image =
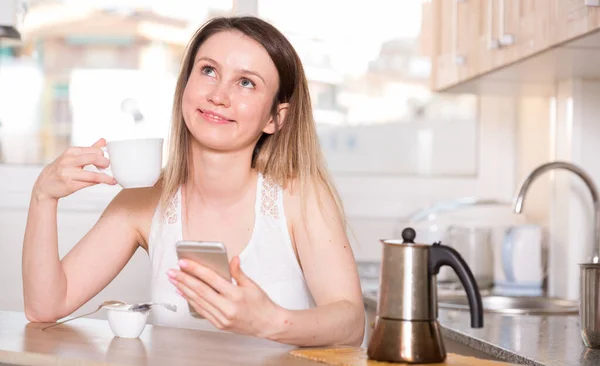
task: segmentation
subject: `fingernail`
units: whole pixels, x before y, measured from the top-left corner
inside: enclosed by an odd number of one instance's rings
[[[174,270],[171,269],[167,271],[167,275],[172,279],[175,278],[176,274]]]
[[[184,297],[184,294],[178,289],[176,289],[176,291],[180,296]]]
[[[184,260],[179,260],[179,262],[178,263],[181,268],[183,268],[187,267],[187,262]]]
[[[172,284],[177,285],[177,280],[176,280],[173,278],[169,278],[169,280]]]

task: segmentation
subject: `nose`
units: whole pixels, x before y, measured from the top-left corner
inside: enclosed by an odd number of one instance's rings
[[[213,104],[218,106],[229,107],[230,103],[229,89],[227,85],[224,83],[219,82],[219,83],[214,84],[213,88],[208,92],[207,99]]]

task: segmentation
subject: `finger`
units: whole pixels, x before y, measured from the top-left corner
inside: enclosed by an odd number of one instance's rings
[[[72,173],[72,179],[77,181],[86,182],[93,184],[106,183],[104,184],[114,185],[117,183],[114,178],[106,174],[97,172],[93,172],[84,170],[79,170],[81,171],[76,171]]]
[[[200,304],[193,300],[188,298],[184,295],[182,295],[191,305],[197,313],[207,320],[217,328],[219,329],[223,329],[224,325],[214,316]]]
[[[99,147],[94,146],[88,147],[81,147],[78,146],[74,147],[67,148],[66,155],[72,156],[75,156],[85,154],[95,154],[100,156],[104,156],[104,151]]]
[[[222,277],[213,270],[194,261],[186,260],[180,260],[178,263],[182,270],[192,275],[205,283],[210,285],[215,290],[227,297],[230,298],[232,294],[235,290],[235,286],[230,282]]]
[[[94,182],[75,181],[73,183],[75,191],[81,190],[81,189],[89,187],[98,184]]]
[[[106,140],[103,138],[101,138],[98,140],[93,144],[91,145],[94,147],[103,147],[107,145]]]
[[[216,327],[221,327],[228,323],[225,317],[221,311],[214,305],[205,299],[198,295],[197,291],[193,288],[178,280],[171,279],[171,283],[173,283],[176,287],[184,296],[184,297],[194,305],[195,304],[194,308],[203,316],[208,319],[212,318],[211,324],[212,322]]]
[[[214,325],[219,328],[220,322],[208,311],[195,301],[187,296],[182,290],[185,286],[181,284],[177,284],[173,281],[171,281],[176,287],[176,292],[188,302],[198,314],[208,320]]]
[[[240,264],[240,260],[238,256],[235,256],[230,263],[230,271],[232,276],[235,280],[237,284],[242,286],[253,285],[254,283],[250,278],[246,276],[244,272],[241,269]]]
[[[217,309],[202,299],[194,297],[194,291],[181,283],[177,283],[176,286],[177,290],[192,306],[199,314],[208,320],[214,325],[219,328],[224,325],[221,315]]]
[[[111,162],[107,158],[102,155],[99,155],[95,153],[86,153],[77,155],[65,158],[64,163],[68,165],[74,166],[81,167],[92,164],[99,168],[105,168],[109,166]]]
[[[219,293],[208,283],[206,283],[190,274],[180,271],[173,271],[174,275],[172,279],[194,290],[194,294],[193,299],[201,298],[220,310],[225,314],[229,314],[232,312],[234,305],[229,300]]]

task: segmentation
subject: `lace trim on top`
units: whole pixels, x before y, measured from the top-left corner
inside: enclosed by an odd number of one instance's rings
[[[269,216],[275,219],[279,219],[278,197],[279,191],[279,186],[270,180],[265,178],[262,183],[260,213],[266,216]],[[178,219],[179,193],[176,193],[171,200],[170,200],[164,215],[163,222],[167,224],[173,224],[177,223]]]
[[[272,217],[275,219],[279,219],[278,198],[279,189],[278,185],[271,181],[270,179],[264,178],[262,183],[261,198],[261,214]]]
[[[165,214],[163,222],[167,224],[173,224],[177,223],[178,219],[178,215],[177,212],[179,200],[178,197],[178,193],[176,193],[170,201],[165,212]]]

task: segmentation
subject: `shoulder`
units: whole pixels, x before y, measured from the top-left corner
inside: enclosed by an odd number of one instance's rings
[[[123,189],[116,195],[111,203],[114,209],[124,210],[130,213],[141,213],[151,211],[153,212],[160,198],[162,189],[158,182],[156,186],[145,188],[127,189]]]
[[[138,240],[144,248],[146,245],[154,213],[160,198],[162,190],[162,188],[159,182],[155,186],[146,188],[126,189],[122,189],[113,199],[105,211],[104,215],[117,216],[120,220],[124,220],[133,228],[138,232]]]
[[[303,184],[297,179],[292,180],[282,188],[283,194],[283,200],[286,213],[293,222],[297,224],[301,222],[319,220],[326,217],[329,220],[339,221],[343,219],[341,209],[338,204],[334,188],[324,181],[313,179]]]
[[[303,185],[296,181],[285,187],[284,192],[284,208],[286,212],[287,223],[293,245],[304,271],[318,256],[337,250],[345,251],[350,247],[346,231],[346,224],[342,208],[338,202],[334,188],[325,181],[311,181]]]

